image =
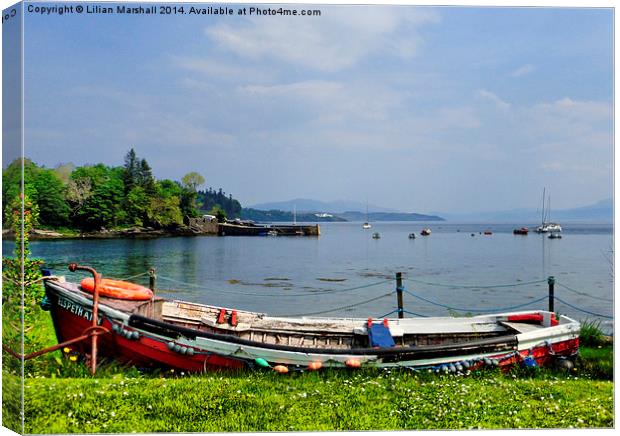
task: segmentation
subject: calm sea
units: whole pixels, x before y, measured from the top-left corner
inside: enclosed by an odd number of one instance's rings
[[[555,240],[533,233],[526,236],[512,235],[512,229],[523,225],[385,222],[373,224],[372,230],[363,230],[360,223],[321,223],[321,237],[184,237],[147,240],[86,240],[36,241],[31,244],[33,255],[44,259],[48,267],[72,280],[79,280],[83,275],[68,273],[66,266],[70,261],[93,266],[106,277],[123,278],[145,273],[150,267],[155,267],[158,275],[158,293],[167,297],[280,315],[319,314],[334,316],[380,317],[396,309],[396,295],[382,296],[395,290],[394,274],[402,271],[405,285],[404,306],[406,311],[424,316],[497,311],[523,305],[525,309],[547,308],[547,300],[536,301],[547,296],[549,275],[556,278],[555,294],[567,303],[556,302],[556,311],[579,319],[600,320],[606,330],[611,330],[613,311],[613,267],[612,263],[613,229],[611,224],[564,224],[563,238]],[[429,237],[421,237],[419,233],[424,226],[433,229]],[[3,252],[10,253],[13,243],[4,241]],[[144,275],[132,280],[148,284],[148,277]],[[408,239],[410,232],[416,232],[417,239]],[[373,232],[380,233],[380,239],[372,239]],[[480,234],[491,229],[492,235]]]

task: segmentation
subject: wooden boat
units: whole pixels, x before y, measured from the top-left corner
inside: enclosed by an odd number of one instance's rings
[[[518,235],[527,235],[529,232],[529,228],[525,227],[521,227],[521,228],[513,230],[513,234]]]
[[[260,366],[273,368],[279,371],[317,369],[321,367],[345,368],[368,367],[401,367],[440,371],[476,368],[487,365],[505,367],[515,364],[538,365],[549,364],[558,359],[571,359],[578,351],[579,323],[565,316],[555,319],[555,314],[545,311],[532,311],[464,317],[443,317],[376,320],[356,318],[296,318],[278,317],[236,309],[166,299],[155,296],[147,300],[111,299],[98,290],[97,323],[105,333],[98,336],[98,355],[143,367],[161,367],[193,372],[227,368],[240,369]],[[46,294],[59,343],[82,335],[93,326],[93,295],[77,284],[52,276],[45,281]],[[73,345],[75,352],[88,354],[90,349],[88,339]]]

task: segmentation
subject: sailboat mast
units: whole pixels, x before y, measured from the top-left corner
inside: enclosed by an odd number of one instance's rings
[[[544,187],[543,189],[542,206],[541,221],[541,225],[544,225],[545,219],[545,197],[546,191]]]

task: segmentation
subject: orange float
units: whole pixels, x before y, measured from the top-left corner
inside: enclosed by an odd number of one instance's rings
[[[106,279],[100,279],[98,288],[100,296],[111,298],[126,300],[148,300],[153,298],[153,292],[149,289],[137,284],[118,280]],[[94,293],[94,278],[84,278],[80,284],[82,289],[87,292]]]
[[[276,372],[281,373],[287,373],[289,372],[288,367],[287,367],[283,365],[277,365],[273,368]]]
[[[322,368],[322,362],[320,361],[317,361],[309,363],[308,368],[308,370],[312,370],[313,371],[318,370]]]
[[[349,359],[345,361],[345,365],[350,368],[359,368],[361,367],[361,363],[360,360],[356,359]]]

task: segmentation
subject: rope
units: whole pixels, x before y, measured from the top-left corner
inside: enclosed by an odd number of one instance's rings
[[[148,273],[150,272],[145,272],[143,273],[138,274],[131,276],[122,278],[106,277],[114,280],[126,281],[130,280],[150,274]]]
[[[225,294],[234,294],[251,296],[270,297],[289,297],[312,296],[334,293],[346,292],[356,290],[363,289],[387,283],[393,281],[392,279],[359,286],[341,289],[336,289],[318,290],[313,292],[299,293],[261,294],[263,293],[252,293],[230,290],[218,290],[191,283],[181,281],[164,276],[159,275],[158,278],[176,283],[193,288],[210,292]]]
[[[465,308],[461,308],[453,307],[432,301],[411,292],[404,288],[403,291],[414,297],[422,300],[428,303],[451,310],[463,311],[468,312],[479,312],[496,311],[500,312],[505,311],[521,308],[544,300],[548,298],[548,296],[542,297],[536,300],[531,301],[524,304],[501,308],[491,308],[483,309]]]
[[[613,316],[609,316],[596,313],[592,312],[586,310],[575,306],[557,297],[554,299],[578,311],[589,314],[595,316],[608,319],[613,319]]]
[[[378,317],[379,318],[384,318],[395,313],[397,313],[400,311],[397,309],[395,310],[394,310],[383,315]]]
[[[28,360],[35,357],[51,352],[55,351],[64,347],[87,339],[92,336],[97,336],[109,333],[108,329],[102,326],[92,326],[85,329],[80,336],[46,348],[27,354],[23,354],[16,352],[3,343],[2,345],[2,349],[12,356],[18,359]]]
[[[603,301],[609,302],[613,302],[613,299],[608,299],[594,296],[590,294],[578,291],[563,284],[556,281],[555,283],[557,284],[563,288],[572,292],[578,295],[585,296],[598,300]]]
[[[538,280],[527,282],[522,282],[514,284],[509,284],[487,285],[483,286],[475,285],[459,285],[449,284],[435,283],[414,279],[407,278],[404,280],[412,282],[424,284],[432,286],[444,287],[451,288],[456,288],[469,289],[473,288],[482,289],[489,289],[496,288],[513,287],[522,286],[534,284],[545,283],[548,281],[546,280]]]
[[[403,310],[396,309],[386,314],[379,317],[377,318],[384,318],[395,313],[398,313],[400,310],[403,314],[404,313],[420,317],[428,317],[425,315],[419,314],[402,309]]]
[[[320,311],[304,313],[286,315],[284,316],[291,317],[295,317],[321,314],[328,313],[351,308],[366,304],[394,294],[396,292],[392,290],[392,292],[375,297],[374,298],[358,302],[350,305],[337,307],[332,309]]]

